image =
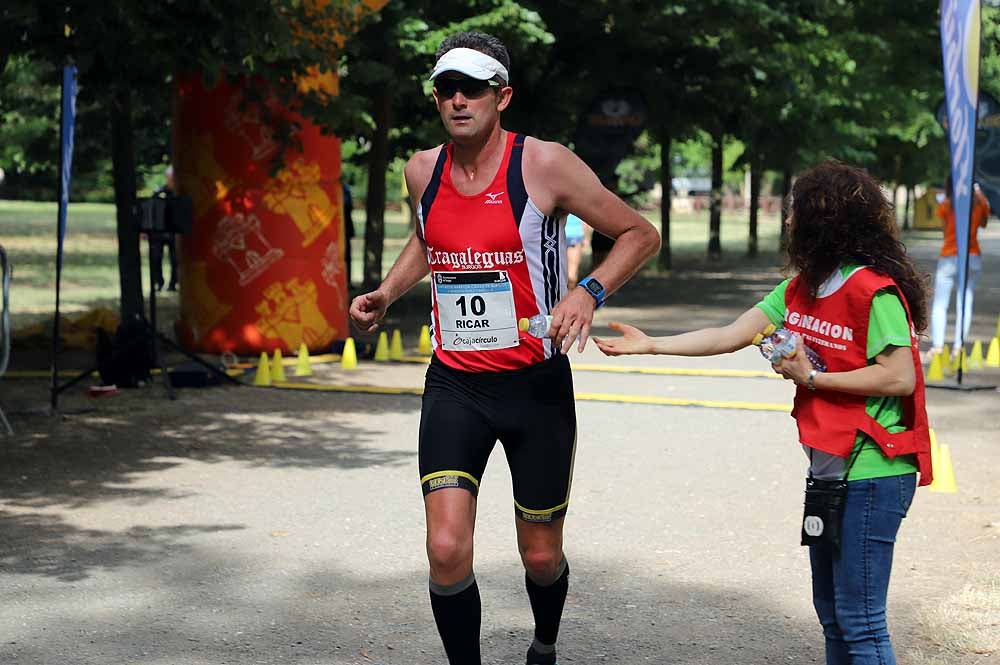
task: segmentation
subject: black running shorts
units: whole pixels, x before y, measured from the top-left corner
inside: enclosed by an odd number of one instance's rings
[[[419,468],[424,495],[449,486],[464,488],[476,495],[489,457],[497,439],[502,443],[511,473],[516,515],[524,521],[549,522],[564,515],[568,506],[576,438],[576,415],[571,371],[567,356],[557,355],[536,365],[513,371],[473,373],[451,369],[434,356],[427,371],[419,432]]]

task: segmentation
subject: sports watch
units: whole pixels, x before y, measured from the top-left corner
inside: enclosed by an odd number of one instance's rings
[[[592,277],[587,277],[578,282],[577,286],[582,287],[595,299],[597,308],[602,307],[605,303],[606,292],[604,286],[596,279]]]

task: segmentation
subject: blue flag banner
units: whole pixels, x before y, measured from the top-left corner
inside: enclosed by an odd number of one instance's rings
[[[57,267],[57,274],[61,272],[63,261],[63,250],[72,167],[77,87],[77,67],[70,65],[63,69],[60,138],[59,208],[58,214]]]
[[[51,380],[50,400],[53,411],[57,410],[59,389],[58,382],[58,357],[60,337],[60,305],[61,277],[64,255],[64,242],[72,167],[77,85],[77,68],[68,64],[63,71],[61,94],[60,141],[58,195],[56,278],[55,311],[53,322]]]
[[[971,213],[975,138],[976,133],[980,50],[980,0],[941,0],[941,35],[950,153],[950,168],[953,193],[951,202],[954,211],[957,248],[957,318],[958,344],[964,344],[964,319],[972,313],[965,311],[965,291],[967,279]]]

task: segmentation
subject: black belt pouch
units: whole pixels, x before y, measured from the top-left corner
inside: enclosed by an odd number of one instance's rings
[[[838,551],[840,547],[843,515],[847,494],[847,480],[821,480],[807,477],[806,483],[803,520],[801,534],[801,546],[826,545]]]

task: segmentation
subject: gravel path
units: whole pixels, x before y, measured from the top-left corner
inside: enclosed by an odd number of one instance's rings
[[[443,656],[428,605],[415,439],[420,398],[233,388],[182,390],[178,402],[167,402],[157,386],[90,401],[80,393],[67,398],[67,414],[56,419],[24,412],[45,402],[44,383],[4,380],[0,388],[18,435],[0,441],[0,663],[38,665],[134,663],[146,665],[443,663]],[[561,663],[823,663],[821,634],[810,605],[807,552],[797,544],[805,458],[794,442],[794,423],[786,413],[579,402],[580,436],[565,548],[573,571],[560,643]],[[1000,589],[999,393],[935,391],[929,395],[931,423],[951,451],[959,487],[956,495],[920,491],[900,534],[890,600],[891,623],[901,663],[974,665],[1000,662],[1000,651],[977,653],[953,644],[967,629],[978,628],[997,643],[998,617],[947,624],[935,617],[967,586]],[[475,563],[484,603],[484,662],[521,664],[532,624],[515,545],[509,476],[499,446],[487,471],[479,502]],[[737,271],[704,267],[667,278],[645,277],[599,314],[600,326],[612,318],[643,322],[657,332],[726,322],[777,281],[777,270],[762,263]],[[790,403],[792,387],[782,381],[576,372],[576,390],[636,395]],[[665,367],[766,369],[753,349],[715,360],[644,358],[610,361],[591,348],[573,362]],[[1000,269],[993,263],[980,288],[975,332],[985,337],[1000,311]],[[384,385],[421,386],[422,366],[375,367],[356,375]],[[419,293],[400,308],[403,323],[414,329],[423,300]],[[918,239],[913,250],[930,268],[935,242]],[[1000,234],[991,229],[984,240],[985,254],[1000,255]],[[320,370],[323,380],[342,381],[338,366]]]

